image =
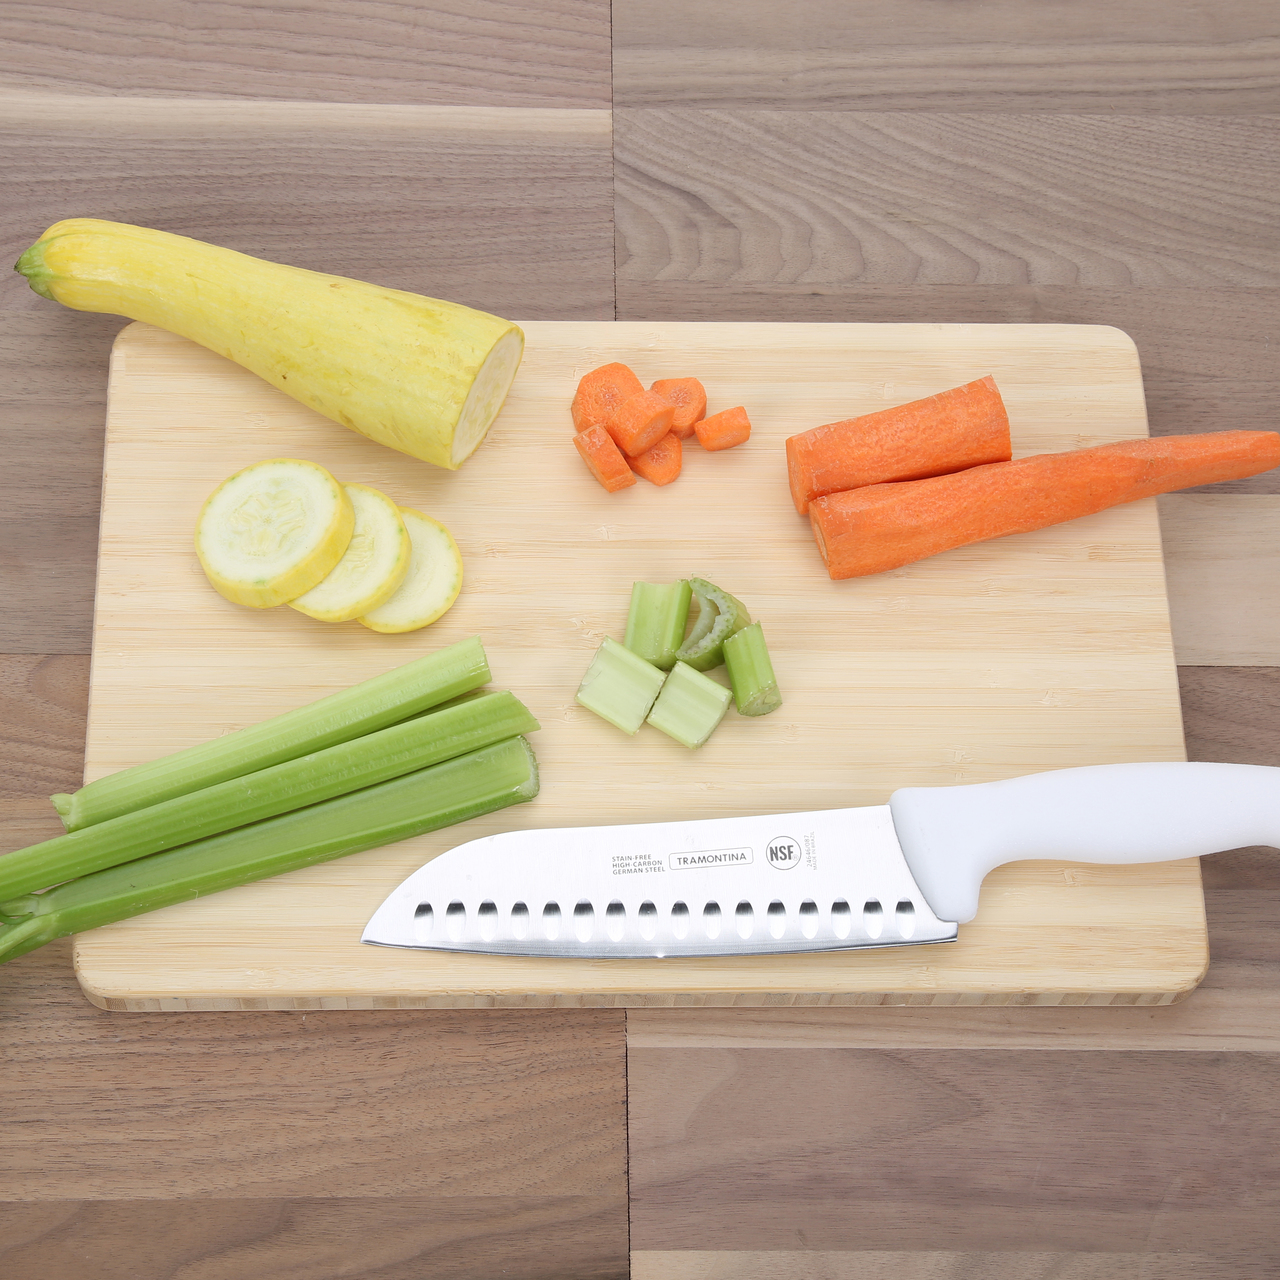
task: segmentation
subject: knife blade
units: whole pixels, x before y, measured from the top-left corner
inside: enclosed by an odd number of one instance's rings
[[[399,884],[370,919],[361,940],[376,945],[520,956],[614,958],[750,955],[952,942],[976,913],[982,879],[999,864],[1028,859],[1121,863],[1166,861],[1250,845],[1280,845],[1280,767],[1173,762],[1085,766],[981,784],[897,790],[887,805],[659,823],[514,831],[473,840],[442,853]]]

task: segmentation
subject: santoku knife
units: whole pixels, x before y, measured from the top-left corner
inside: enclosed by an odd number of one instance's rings
[[[1072,768],[981,784],[897,790],[883,806],[648,824],[515,831],[475,840],[446,851],[406,879],[370,918],[362,941],[382,945],[507,955],[593,958],[720,956],[852,949],[951,941],[977,911],[980,884],[989,870],[1009,862],[1033,859],[1119,864],[1167,861],[1250,845],[1280,846],[1280,768],[1216,763],[1133,763]]]

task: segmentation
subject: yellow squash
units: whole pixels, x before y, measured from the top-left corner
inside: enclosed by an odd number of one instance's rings
[[[178,333],[238,363],[322,415],[387,446],[447,469],[457,469],[482,441],[508,392],[523,350],[523,333],[512,322],[454,303],[271,262],[171,233],[95,219],[69,219],[55,224],[17,262],[35,292],[74,309],[120,314]]]

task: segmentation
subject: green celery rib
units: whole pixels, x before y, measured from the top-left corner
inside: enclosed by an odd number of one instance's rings
[[[723,650],[737,711],[744,716],[761,716],[778,709],[783,703],[760,623],[751,623],[724,642]]]
[[[705,742],[724,717],[731,698],[730,690],[683,662],[677,662],[667,679],[648,717],[649,723],[687,747],[696,748]]]
[[[45,888],[123,863],[385,781],[501,740],[539,729],[538,722],[514,694],[504,691],[472,696],[382,730],[114,818],[0,857],[0,901]]]
[[[694,577],[690,582],[692,592],[699,605],[699,613],[693,629],[675,655],[676,659],[699,671],[705,671],[723,664],[723,642],[751,622],[750,616],[742,602],[706,580]]]
[[[661,670],[670,670],[676,659],[676,652],[683,642],[692,593],[690,582],[684,580],[671,584],[633,583],[632,592],[624,640],[625,647]]]
[[[62,936],[87,930],[180,902],[438,829],[533,798],[538,792],[538,772],[533,752],[524,737],[514,737],[395,779],[327,801],[88,875],[43,893],[0,903],[0,960],[13,958]]]
[[[491,675],[480,639],[472,637],[374,678],[258,724],[92,782],[72,794],[55,795],[51,800],[70,832],[373,732],[447,701],[487,682]]]
[[[597,651],[575,695],[577,702],[628,734],[634,735],[644,722],[666,677],[663,672],[611,638],[606,637]]]

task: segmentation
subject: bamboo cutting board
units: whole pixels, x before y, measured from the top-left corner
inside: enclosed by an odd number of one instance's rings
[[[522,371],[489,440],[458,474],[433,469],[325,421],[236,366],[178,337],[135,323],[118,337],[112,361],[86,780],[274,715],[474,633],[484,639],[497,687],[511,687],[537,714],[542,791],[534,802],[447,830],[152,913],[78,937],[75,963],[88,998],[104,1008],[131,1010],[690,1004],[1171,1003],[1195,987],[1208,961],[1198,862],[1120,868],[1021,862],[988,876],[978,917],[953,945],[791,957],[598,962],[468,956],[363,946],[358,935],[381,899],[418,865],[455,843],[508,828],[653,821],[880,803],[898,786],[977,782],[1077,764],[1185,759],[1155,503],[1147,500],[1043,531],[971,547],[876,577],[832,584],[786,491],[784,436],[993,374],[1009,405],[1016,457],[1146,435],[1141,376],[1134,344],[1116,329],[1088,326],[531,323]],[[467,578],[457,606],[432,628],[400,637],[315,622],[287,608],[258,612],[228,604],[204,582],[191,546],[192,523],[207,493],[236,469],[273,455],[306,458],[443,519],[462,547]],[[728,717],[706,747],[692,753],[647,726],[632,740],[574,704],[574,691],[603,635],[621,637],[632,582],[703,575],[742,598],[767,631],[786,705],[768,718]],[[684,475],[667,489],[641,484],[609,496],[588,476],[572,446],[567,407],[580,374],[612,359],[630,363],[643,380],[694,373],[708,386],[711,412],[743,403],[755,426],[748,445],[718,455],[688,448]]]

